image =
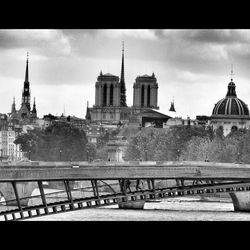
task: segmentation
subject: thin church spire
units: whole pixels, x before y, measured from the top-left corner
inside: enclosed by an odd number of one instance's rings
[[[124,68],[124,40],[122,43],[122,58],[121,73],[120,83],[121,85],[121,97],[120,102],[121,106],[127,106],[126,101],[126,88],[125,83]]]
[[[25,79],[23,88],[22,99],[22,105],[26,105],[26,106],[29,112],[30,110],[30,90],[29,75],[28,66],[29,60],[28,62],[29,54],[27,51],[26,67],[25,75]]]
[[[27,52],[26,66],[25,78],[25,82],[29,82],[29,77],[28,66],[29,60],[28,62],[29,56],[29,52]]]

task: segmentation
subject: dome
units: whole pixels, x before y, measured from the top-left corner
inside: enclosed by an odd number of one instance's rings
[[[249,117],[249,110],[247,104],[246,104],[241,100],[238,98],[237,97],[235,89],[235,83],[234,83],[231,78],[231,82],[228,85],[228,89],[226,97],[222,99],[218,102],[215,105],[212,114],[212,116],[222,116],[220,115],[227,116],[238,116]]]

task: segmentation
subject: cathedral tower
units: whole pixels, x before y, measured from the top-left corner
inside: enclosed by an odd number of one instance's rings
[[[158,104],[157,106],[158,98],[158,85],[157,80],[153,72],[152,76],[145,75],[137,77],[135,82],[133,86],[134,90],[133,101],[133,106],[136,108],[148,108],[159,109]]]

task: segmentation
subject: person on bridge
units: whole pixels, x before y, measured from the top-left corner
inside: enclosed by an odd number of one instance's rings
[[[137,179],[136,182],[136,189],[137,191],[142,190],[143,185],[143,181],[141,179]]]

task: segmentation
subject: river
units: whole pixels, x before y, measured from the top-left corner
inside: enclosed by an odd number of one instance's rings
[[[183,197],[179,198],[170,198],[155,202],[149,202],[145,203],[144,210],[129,210],[119,209],[117,204],[108,207],[94,208],[73,211],[29,219],[26,221],[250,221],[250,213],[242,212],[234,212],[233,204],[229,201],[200,201],[199,198],[193,197]]]
[[[27,219],[23,221],[250,221],[250,213],[244,212],[235,212],[234,209],[233,204],[230,198],[220,198],[210,197],[205,200],[201,200],[199,196],[189,197],[184,197],[168,198],[155,201],[146,202],[143,210],[131,210],[119,209],[118,205],[96,208],[92,208],[61,213]],[[49,189],[45,189],[45,193],[55,192],[57,190]],[[39,190],[35,189],[32,195],[39,195]],[[33,205],[34,200],[30,199],[29,205]],[[1,205],[0,210],[8,208]]]

